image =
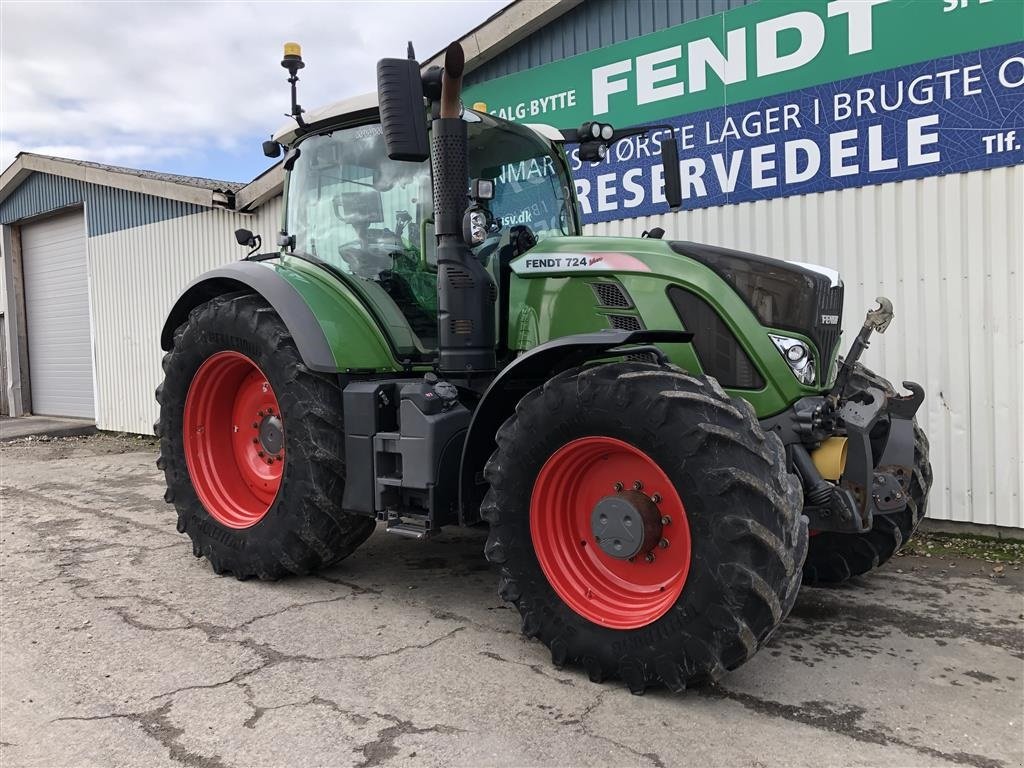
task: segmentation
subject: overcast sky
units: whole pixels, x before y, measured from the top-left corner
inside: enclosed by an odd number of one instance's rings
[[[508,4],[508,0],[400,0],[312,2],[19,2],[0,0],[0,170],[13,161],[19,150],[135,167],[247,182],[269,166],[259,143],[283,123],[290,102],[285,70],[279,65],[283,41],[301,42],[307,67],[300,72],[299,101],[308,109],[374,89],[376,59],[386,56],[405,56],[407,40],[413,40],[419,59],[426,59]]]

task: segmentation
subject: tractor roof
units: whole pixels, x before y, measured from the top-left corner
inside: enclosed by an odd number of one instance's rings
[[[307,124],[312,125],[348,115],[371,110],[375,110],[378,106],[378,98],[375,91],[341,100],[322,107],[310,110],[304,113],[304,118]],[[296,138],[297,126],[294,120],[290,120],[273,134],[273,139],[285,145],[290,145]]]
[[[310,110],[304,113],[304,119],[308,125],[326,124],[335,120],[346,116],[378,109],[378,98],[376,92],[372,92],[341,100],[322,107]],[[293,119],[274,132],[273,139],[285,145],[290,145],[297,137],[297,126]],[[532,129],[543,137],[552,141],[562,141],[562,135],[559,130],[546,124],[530,123],[524,126]]]

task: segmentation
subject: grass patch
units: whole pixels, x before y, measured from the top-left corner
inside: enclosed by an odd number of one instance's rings
[[[962,535],[946,533],[927,533],[918,531],[907,545],[901,550],[901,554],[946,559],[968,558],[995,563],[1019,564],[1024,562],[1024,541],[1020,541],[973,535]]]

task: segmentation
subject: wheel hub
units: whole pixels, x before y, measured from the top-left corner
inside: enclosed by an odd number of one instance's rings
[[[617,559],[629,560],[654,548],[660,540],[662,531],[661,514],[652,500],[638,491],[625,491],[603,497],[596,504],[591,515],[591,533],[603,552]]]
[[[281,420],[277,415],[267,414],[262,420],[259,427],[259,438],[260,444],[266,453],[276,456],[281,450],[284,440],[283,425]]]
[[[554,452],[540,469],[531,495],[530,532],[535,555],[547,580],[559,597],[576,613],[597,625],[617,629],[638,629],[658,619],[675,604],[687,579],[691,554],[690,535],[684,505],[675,486],[653,458],[634,445],[612,437],[593,435],[573,439]]]
[[[253,360],[239,352],[225,350],[212,354],[196,371],[186,396],[183,418],[184,451],[190,479],[197,495],[210,516],[224,526],[241,529],[255,525],[263,519],[274,502],[282,483],[285,454],[285,428],[276,396],[265,374]]]

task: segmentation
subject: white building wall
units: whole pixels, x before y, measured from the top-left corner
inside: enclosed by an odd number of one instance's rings
[[[1024,392],[1024,272],[1024,166],[1018,166],[590,225],[587,234],[634,236],[657,225],[665,229],[667,238],[702,242],[838,268],[845,281],[844,345],[849,343],[876,295],[891,298],[897,314],[886,335],[876,338],[861,360],[897,384],[907,378],[923,384],[927,398],[918,415],[929,437],[935,480],[928,511],[928,517],[1024,528],[1024,409],[1020,403]]]
[[[246,252],[234,239],[233,230],[243,227],[263,235],[265,246],[271,250],[281,221],[281,197],[276,197],[250,216],[213,209],[195,214],[88,238],[88,253],[91,287],[91,302],[95,332],[95,356],[98,400],[95,407],[98,429],[151,434],[159,412],[153,392],[162,379],[160,337],[163,322],[183,288],[203,272],[240,259]]]

